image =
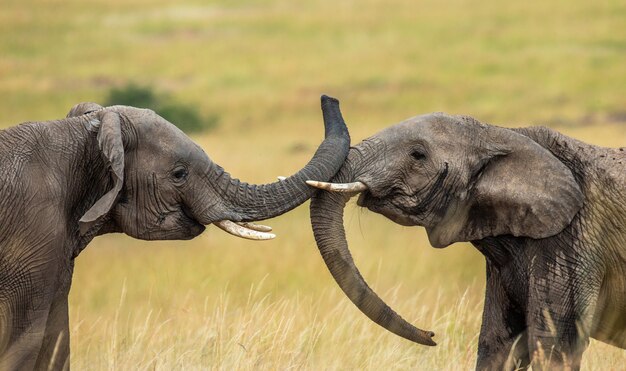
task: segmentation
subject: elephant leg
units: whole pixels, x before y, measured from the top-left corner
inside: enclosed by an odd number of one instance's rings
[[[575,285],[571,283],[581,281],[575,277],[563,276],[561,271],[559,276],[551,275],[546,279],[537,280],[532,286],[534,292],[530,295],[527,321],[529,334],[528,345],[532,355],[533,369],[564,369],[579,370],[583,352],[588,347],[593,315],[596,305],[597,291],[587,288],[584,293],[580,285]],[[550,282],[543,286],[541,282]]]
[[[23,328],[17,334],[14,328],[11,334],[9,342],[0,358],[0,370],[9,370],[22,369],[27,370],[34,369],[38,354],[42,344],[47,320],[48,308],[41,310],[34,310],[30,309],[22,313],[27,319],[22,322]]]
[[[515,304],[511,302],[502,284],[500,273],[488,262],[487,267],[487,283],[482,325],[479,338],[478,355],[476,370],[514,370],[526,367],[530,364],[529,354],[527,346],[524,315]]]
[[[62,297],[58,297],[52,304],[50,310],[41,348],[37,361],[35,369],[42,370],[64,370],[69,369],[69,334],[68,302],[67,295],[63,295]]]
[[[68,297],[70,289],[73,270],[73,260],[69,265],[68,270],[62,273],[57,291],[51,304],[42,345],[37,360],[36,369],[41,370],[69,370],[70,342],[68,306]]]
[[[538,313],[535,311],[533,318],[534,323],[529,328],[528,346],[532,355],[533,369],[541,370],[562,369],[578,370],[580,366],[582,355],[589,342],[589,336],[582,333],[580,326],[576,320],[572,320],[570,315],[562,316],[557,311],[547,308]]]
[[[53,296],[39,285],[37,278],[27,274],[19,285],[11,284],[0,285],[3,289],[1,293],[3,298],[1,306],[2,332],[2,347],[0,355],[0,370],[7,370],[22,369],[29,370],[34,368],[43,339]]]
[[[50,337],[49,325],[54,324],[50,329],[64,322],[61,315],[64,311],[67,317],[67,296],[71,275],[64,280],[59,279],[62,263],[49,253],[50,249],[40,249],[44,251],[27,261],[20,261],[7,265],[6,277],[20,277],[12,280],[7,279],[0,282],[0,294],[4,299],[2,322],[8,321],[8,327],[2,337],[5,342],[4,350],[0,356],[0,370],[22,369],[26,370],[41,369],[48,369],[48,364],[40,364],[40,353]],[[65,302],[57,300],[65,296]],[[66,267],[65,272],[72,272]],[[67,328],[67,318],[64,324]]]

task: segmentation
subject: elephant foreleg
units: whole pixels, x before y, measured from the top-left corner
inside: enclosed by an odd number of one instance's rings
[[[529,354],[527,346],[524,316],[509,299],[502,285],[500,273],[488,263],[487,268],[487,283],[482,325],[479,340],[477,365],[476,370],[515,370],[526,367],[530,364]]]
[[[581,327],[579,322],[571,319],[569,315],[565,318],[555,311],[546,308],[539,313],[532,315],[534,322],[529,328],[528,346],[532,355],[533,369],[542,370],[562,369],[579,370],[583,353],[589,342],[589,337]]]
[[[22,369],[27,370],[34,369],[37,356],[42,344],[48,313],[48,309],[42,310],[28,310],[23,313],[29,320],[23,331],[17,334],[11,333],[11,339],[4,352],[0,357],[0,370],[13,370]]]
[[[533,368],[540,369],[564,369],[579,370],[583,352],[589,343],[591,325],[596,303],[597,291],[588,286],[584,287],[572,285],[571,282],[578,281],[577,277],[564,275],[558,276],[548,273],[548,279],[538,278],[532,279],[532,292],[529,299],[529,305],[527,317],[529,338],[528,344],[533,360]],[[594,282],[587,278],[586,282]],[[546,285],[541,283],[550,282]]]
[[[41,370],[69,370],[70,340],[68,306],[68,297],[70,289],[73,270],[73,260],[69,265],[67,271],[62,272],[59,281],[59,286],[55,294],[49,310],[43,342],[37,360],[36,369]]]
[[[6,277],[17,277],[21,278],[0,282],[0,294],[6,303],[2,308],[1,322],[9,324],[2,339],[6,344],[0,356],[0,370],[62,369],[68,357],[69,345],[67,298],[71,281],[72,263],[61,260],[52,253],[53,249],[47,246],[35,252],[27,263],[21,260],[7,265]]]
[[[69,369],[69,330],[68,303],[67,294],[58,296],[52,304],[49,314],[41,349],[38,356],[35,369],[40,370],[65,370]]]

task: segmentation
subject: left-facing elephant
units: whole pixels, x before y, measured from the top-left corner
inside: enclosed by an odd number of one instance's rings
[[[29,122],[0,132],[0,369],[57,369],[69,367],[68,298],[75,258],[96,235],[119,232],[144,240],[191,239],[204,231],[205,225],[216,224],[231,233],[254,239],[272,238],[269,228],[248,223],[273,217],[286,212],[306,201],[314,192],[305,184],[305,179],[330,179],[339,169],[348,153],[349,135],[335,99],[321,96],[326,137],[309,163],[293,176],[272,184],[252,185],[233,178],[219,166],[211,161],[204,151],[181,131],[151,110],[123,106],[103,107],[93,103],[82,103],[74,107],[65,119],[46,122]]]

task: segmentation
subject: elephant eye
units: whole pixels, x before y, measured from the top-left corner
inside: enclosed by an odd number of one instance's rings
[[[416,160],[419,161],[423,160],[426,158],[426,154],[425,154],[421,151],[417,150],[413,150],[415,151],[411,152],[411,157]]]
[[[179,182],[186,179],[188,175],[187,169],[182,167],[175,169],[173,173],[172,172],[172,176],[175,181],[179,181]]]

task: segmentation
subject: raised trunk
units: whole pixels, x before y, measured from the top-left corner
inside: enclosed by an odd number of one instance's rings
[[[321,103],[325,128],[325,138],[308,164],[295,174],[283,180],[268,184],[260,185],[249,184],[233,178],[220,167],[214,171],[215,181],[222,192],[224,206],[229,216],[224,219],[234,219],[238,221],[256,221],[271,218],[282,214],[300,205],[310,198],[315,191],[304,182],[309,179],[329,180],[339,170],[347,155],[350,143],[349,134],[339,109],[339,100],[326,96],[322,96]],[[204,220],[204,222],[213,222],[216,220]]]
[[[350,197],[344,194],[319,191],[312,198],[310,209],[313,231],[320,252],[331,274],[340,287],[355,305],[367,316],[377,324],[398,335],[414,342],[432,346],[437,344],[432,340],[434,333],[416,328],[403,319],[378,297],[376,293],[368,286],[355,265],[349,250],[343,225],[343,211],[346,203]],[[353,148],[346,164],[332,181],[338,183],[355,182],[353,172],[350,168],[350,163],[354,164],[354,159],[360,156]]]

